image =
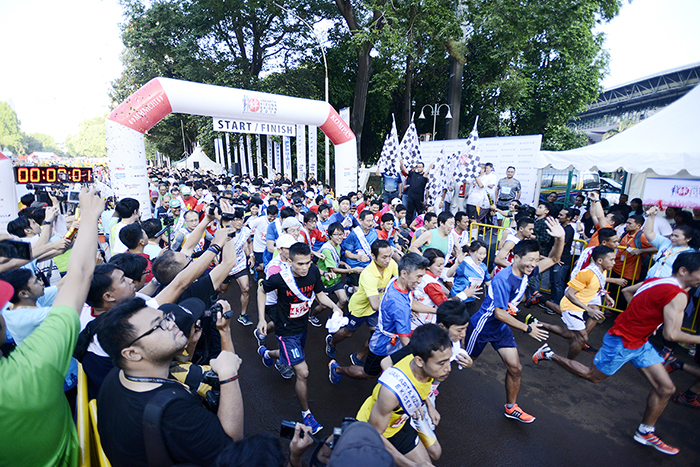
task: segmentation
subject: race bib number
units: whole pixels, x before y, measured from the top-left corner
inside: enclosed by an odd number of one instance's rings
[[[482,285],[483,281],[483,279],[475,278],[469,278],[470,286],[474,287],[478,287]]]
[[[296,304],[290,304],[290,314],[289,316],[291,319],[298,318],[304,315],[310,310],[310,305],[307,301],[302,303]]]
[[[501,192],[501,193],[505,195],[509,195],[511,192],[511,187],[502,187]]]

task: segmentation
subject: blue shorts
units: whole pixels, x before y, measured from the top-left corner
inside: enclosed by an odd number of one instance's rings
[[[657,350],[648,342],[637,349],[628,349],[624,347],[622,338],[606,333],[603,339],[603,344],[594,359],[594,364],[598,370],[607,375],[612,376],[626,363],[631,361],[635,368],[645,368],[659,363],[663,363],[664,359],[659,354]]]
[[[261,264],[263,263],[263,252],[254,252],[255,263],[254,267],[256,267]]]
[[[349,331],[354,331],[358,329],[365,322],[369,328],[376,328],[378,323],[378,311],[370,315],[361,317],[357,317],[351,314],[348,316],[349,320],[348,324],[345,328]]]
[[[482,352],[489,342],[496,351],[502,348],[516,348],[517,344],[511,330],[507,325],[499,329],[495,332],[485,333],[476,329],[470,320],[465,336],[466,350],[470,357],[476,359]]]
[[[287,336],[277,336],[279,343],[279,351],[280,355],[279,359],[282,363],[290,366],[294,366],[305,361],[304,349],[306,340],[307,333],[306,332],[302,334]]]

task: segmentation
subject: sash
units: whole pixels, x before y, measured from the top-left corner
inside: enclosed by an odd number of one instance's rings
[[[324,237],[328,237],[327,229],[326,228],[322,223],[320,220],[318,220],[316,225],[317,225],[318,230],[322,233]]]
[[[600,269],[597,264],[591,263],[585,270],[591,270],[595,275],[599,281],[600,287],[597,295],[603,295],[606,293],[605,289],[606,279],[605,274]]]
[[[405,373],[396,367],[393,366],[383,372],[377,381],[391,391],[397,398],[402,408],[407,415],[411,416],[422,407],[424,402],[419,393],[410,379]]]
[[[277,238],[278,238],[284,233],[282,229],[280,217],[277,217],[274,222],[276,227],[277,233]]]
[[[371,248],[361,227],[358,226],[353,229],[353,231],[356,235],[361,244],[362,248],[367,255],[367,256],[371,258]]]
[[[330,242],[325,242],[321,248],[321,251],[330,251],[332,257],[334,261],[339,268],[340,264],[340,257],[336,249]]]
[[[446,263],[450,260],[453,255],[454,247],[454,238],[451,232],[448,233],[447,242],[447,243]]]
[[[288,200],[287,200],[286,196],[282,196],[280,199],[283,203],[285,207],[290,207],[292,206],[290,201]]]
[[[478,280],[471,278],[469,280],[471,285],[476,284],[480,286],[483,282],[485,275],[485,271],[478,265],[474,261],[468,254],[464,260],[470,268],[478,274],[480,279]]]
[[[243,249],[244,244],[247,240],[249,236],[244,234],[244,230],[247,227],[243,227],[240,231],[236,233],[234,244],[237,257],[237,262],[236,264],[229,274],[229,275],[233,275],[245,269],[247,265],[247,263]],[[243,261],[240,260],[242,256]]]
[[[293,276],[293,273],[290,265],[283,263],[281,266],[280,274],[282,278],[288,287],[294,294],[298,298],[304,302],[308,302],[309,304],[314,301],[316,296],[315,292],[312,292],[312,296],[310,297],[305,296],[299,289]]]
[[[305,226],[302,225],[300,229],[302,234],[305,236],[305,243],[306,243],[310,246],[312,246],[312,241],[311,236],[308,230]]]
[[[592,252],[595,247],[588,247],[583,250],[571,273],[571,278],[575,277],[581,270],[587,268],[591,264],[590,261],[592,254]]]

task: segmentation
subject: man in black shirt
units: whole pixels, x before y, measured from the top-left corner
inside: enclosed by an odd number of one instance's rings
[[[325,293],[320,271],[311,261],[311,253],[309,245],[304,243],[295,243],[289,249],[289,265],[283,264],[280,272],[262,281],[262,287],[258,288],[258,303],[265,303],[265,293],[276,292],[277,302],[273,320],[280,348],[276,350],[269,350],[261,345],[258,350],[266,367],[271,367],[277,357],[284,364],[293,367],[296,374],[295,390],[301,407],[304,424],[312,428],[312,433],[315,434],[323,428],[314,418],[308,406],[307,383],[309,372],[305,359],[304,349],[306,340],[309,310],[315,299],[321,304],[333,310],[334,316],[342,317],[342,311]],[[267,323],[263,321],[257,325],[261,333],[267,335]],[[335,274],[329,271],[324,274]]]
[[[562,314],[559,306],[560,302],[563,297],[567,285],[569,272],[572,266],[572,258],[571,249],[575,233],[571,223],[573,217],[572,208],[562,208],[559,213],[558,220],[564,229],[565,237],[564,247],[559,262],[552,267],[550,279],[551,281],[551,293],[550,300],[545,303],[546,310],[549,314],[553,314],[549,310],[558,314]]]
[[[187,345],[187,337],[175,324],[172,307],[177,305],[165,305],[158,309],[147,307],[141,298],[132,298],[112,308],[99,326],[98,335],[100,342],[117,367],[105,379],[98,400],[98,427],[105,452],[112,466],[149,466],[149,453],[153,454],[157,443],[146,443],[143,420],[146,406],[161,393],[170,393],[166,403],[159,404],[163,409],[160,421],[160,440],[172,464],[184,463],[210,466],[226,445],[243,437],[243,404],[238,380],[238,371],[241,361],[234,351],[228,320],[218,315],[217,324],[221,337],[222,353],[210,362],[211,368],[217,373],[220,383],[220,397],[218,410],[216,415],[204,408],[199,400],[182,384],[170,376],[170,363]],[[188,303],[193,315],[204,312],[204,303],[191,298]]]
[[[426,187],[428,180],[427,176],[433,166],[432,162],[424,172],[424,164],[420,161],[410,172],[406,167],[402,157],[400,164],[402,172],[408,173],[406,185],[409,185],[405,193],[408,200],[407,207],[406,223],[410,225],[414,217],[423,211],[423,202],[425,197]]]

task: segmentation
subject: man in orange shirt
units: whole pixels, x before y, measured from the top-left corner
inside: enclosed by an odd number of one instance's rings
[[[611,276],[615,278],[625,278],[632,284],[638,280],[642,269],[642,260],[648,254],[657,252],[656,248],[648,242],[647,238],[641,230],[645,221],[643,216],[639,215],[633,215],[628,218],[626,225],[626,234],[621,238],[619,246],[626,249],[618,249],[614,266],[612,271]],[[618,309],[625,310],[627,302],[622,294],[617,299]],[[612,295],[615,299],[620,286],[611,283],[610,289]]]
[[[602,205],[600,202],[600,194],[596,192],[590,192],[589,196],[591,203],[590,213],[596,230],[587,243],[587,247],[598,246],[600,243],[598,235],[601,228],[615,228],[624,222],[622,215],[616,212],[610,212],[609,214],[605,215]]]

